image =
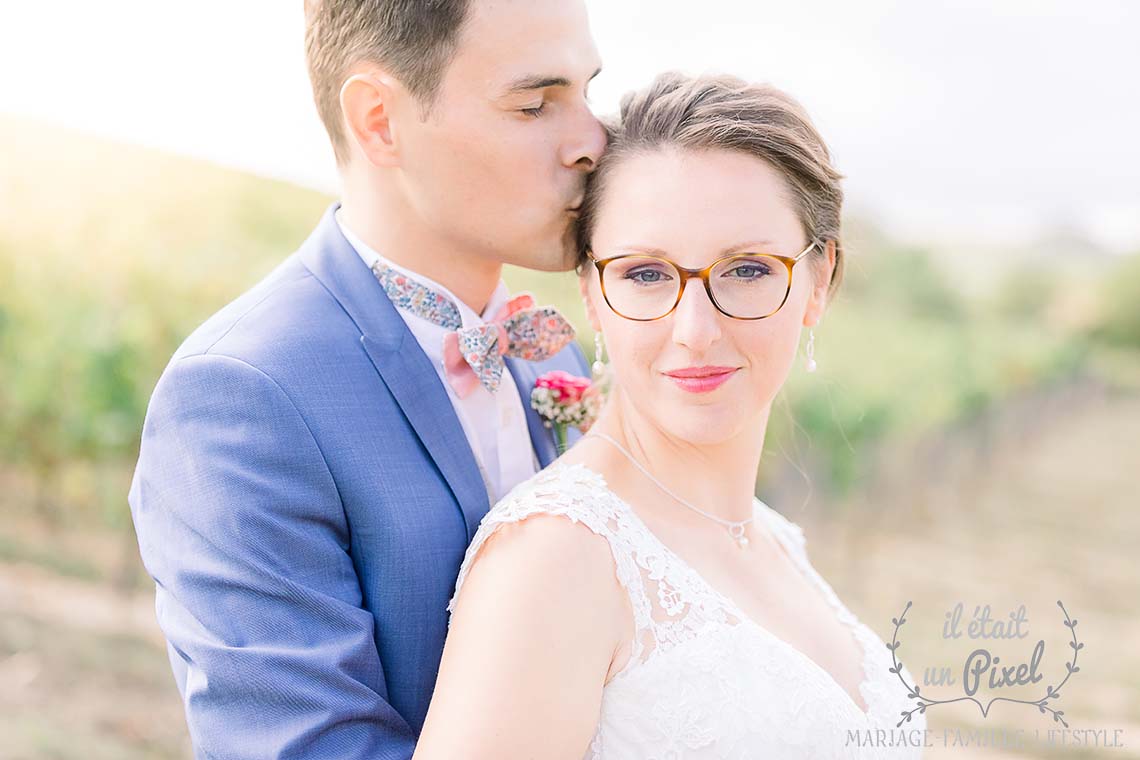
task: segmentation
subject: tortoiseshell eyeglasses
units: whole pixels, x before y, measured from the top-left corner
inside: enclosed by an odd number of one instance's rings
[[[597,259],[592,250],[586,251],[597,269],[604,298],[611,309],[620,316],[634,321],[653,321],[667,316],[675,310],[681,299],[685,283],[693,277],[701,280],[712,304],[723,314],[734,319],[757,320],[772,316],[784,305],[790,292],[794,266],[818,245],[815,240],[794,257],[765,253],[738,253],[719,258],[703,269],[685,268],[663,256],[636,253]]]

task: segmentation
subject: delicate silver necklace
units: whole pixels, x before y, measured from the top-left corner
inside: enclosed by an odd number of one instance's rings
[[[695,512],[726,527],[729,534],[734,540],[740,549],[748,548],[749,540],[744,532],[745,526],[757,519],[755,515],[745,520],[739,521],[729,521],[704,511],[678,496],[669,489],[656,478],[623,447],[614,439],[607,434],[599,432],[593,432],[586,437],[596,437],[609,442],[628,458],[632,464],[636,467],[651,481],[666,494],[681,504]]]

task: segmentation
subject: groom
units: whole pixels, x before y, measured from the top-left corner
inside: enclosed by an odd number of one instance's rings
[[[586,375],[585,362],[561,316],[537,310],[538,334],[487,324],[524,305],[512,302],[499,276],[504,262],[555,272],[572,267],[571,227],[586,179],[604,147],[604,132],[585,103],[587,84],[600,68],[581,0],[307,0],[306,50],[316,103],[335,150],[344,191],[302,247],[259,284],[208,320],[179,348],[157,385],[149,407],[130,502],[144,562],[157,585],[157,611],[198,758],[409,758],[426,713],[447,631],[446,609],[466,547],[491,503],[555,458],[553,439],[528,403],[536,375],[555,368]],[[498,335],[519,342],[505,358],[486,338]]]

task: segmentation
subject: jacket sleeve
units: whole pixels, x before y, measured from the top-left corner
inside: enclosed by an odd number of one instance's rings
[[[165,635],[197,757],[236,760],[248,758],[410,758],[415,747],[411,728],[388,702],[384,671],[374,638],[374,616],[363,607],[359,581],[348,551],[349,532],[336,484],[309,426],[281,387],[264,372],[236,358],[207,354],[176,359],[160,380],[148,409],[139,460],[129,499],[144,564],[155,581],[157,618]]]

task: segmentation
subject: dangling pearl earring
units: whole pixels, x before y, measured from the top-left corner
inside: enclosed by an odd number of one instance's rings
[[[602,333],[599,331],[594,334],[595,350],[595,359],[592,366],[592,374],[595,381],[603,377],[606,371],[606,366],[604,362],[604,346]]]
[[[805,348],[806,360],[805,364],[807,372],[814,373],[817,368],[817,364],[814,358],[814,344],[815,338],[813,329],[809,328],[809,338]]]

